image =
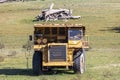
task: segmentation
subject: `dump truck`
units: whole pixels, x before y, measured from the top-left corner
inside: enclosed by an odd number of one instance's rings
[[[43,73],[44,70],[50,70],[52,68],[58,67],[57,68],[61,67],[69,69],[71,69],[76,73],[84,73],[85,69],[85,48],[89,48],[88,41],[85,41],[85,26],[84,26],[81,24],[35,24],[34,27],[34,36],[30,35],[29,39],[34,42],[34,47],[33,45],[34,51],[33,57],[32,64],[33,73],[38,75]]]

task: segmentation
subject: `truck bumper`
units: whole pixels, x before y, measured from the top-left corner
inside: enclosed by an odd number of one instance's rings
[[[72,66],[73,64],[73,62],[46,62],[48,63],[43,62],[43,66]]]

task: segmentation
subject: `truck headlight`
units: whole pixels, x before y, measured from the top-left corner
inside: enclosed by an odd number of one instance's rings
[[[45,37],[42,41],[44,44],[47,43],[47,39]]]
[[[39,44],[43,41],[41,39],[37,39],[37,43]]]

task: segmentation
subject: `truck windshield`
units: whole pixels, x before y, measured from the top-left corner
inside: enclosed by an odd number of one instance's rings
[[[80,40],[81,39],[83,35],[82,30],[68,30],[68,36],[69,40]]]

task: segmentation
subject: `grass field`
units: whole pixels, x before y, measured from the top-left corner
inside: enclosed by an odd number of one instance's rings
[[[1,51],[0,52],[0,56],[4,56],[4,61],[0,62],[0,80],[52,80],[119,80],[120,78],[120,0],[38,0],[40,1],[20,2],[12,2],[4,3],[0,4],[0,42],[4,43],[5,44],[5,48]],[[66,22],[61,20],[62,21],[51,21],[47,23],[81,23],[86,26],[86,34],[88,34],[91,48],[90,50],[86,52],[86,61],[87,69],[85,73],[81,75],[77,74],[74,74],[73,71],[68,71],[58,70],[56,74],[56,72],[44,73],[46,75],[37,76],[33,76],[32,74],[31,65],[32,53],[28,56],[30,56],[29,61],[29,69],[26,68],[26,59],[24,55],[25,51],[22,49],[22,45],[26,43],[28,39],[28,35],[33,34],[33,24],[38,23],[46,23],[44,22],[32,22],[32,21],[35,17],[35,16],[39,14],[41,9],[49,7],[50,3],[55,3],[54,9],[55,8],[65,8],[72,9],[73,11],[73,15],[81,15],[82,17],[81,19],[75,20],[70,20]],[[14,56],[10,55],[8,55],[14,52],[15,51],[16,53]]]

